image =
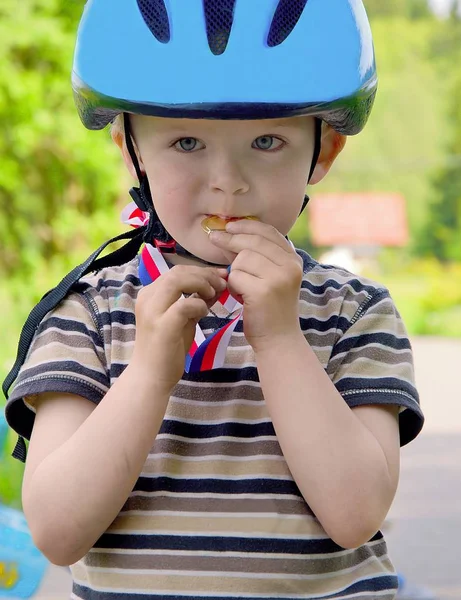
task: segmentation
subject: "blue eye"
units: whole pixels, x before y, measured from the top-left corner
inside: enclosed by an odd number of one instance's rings
[[[198,142],[199,141],[195,138],[187,137],[189,138],[183,138],[177,141],[175,145],[177,148],[178,146],[185,152],[191,152],[197,149]]]
[[[284,143],[283,141],[277,138],[270,136],[264,135],[266,136],[261,136],[254,141],[254,147],[260,150],[274,150],[280,148]],[[274,147],[274,143],[278,141],[279,142],[278,146]]]

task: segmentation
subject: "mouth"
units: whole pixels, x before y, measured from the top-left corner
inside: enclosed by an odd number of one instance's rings
[[[203,230],[208,234],[214,231],[224,231],[226,227],[227,223],[234,221],[243,220],[260,220],[254,216],[243,216],[237,217],[233,216],[229,216],[207,215],[205,219],[202,220],[201,225]]]

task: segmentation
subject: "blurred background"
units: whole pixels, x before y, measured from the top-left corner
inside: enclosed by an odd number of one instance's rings
[[[389,543],[397,565],[413,579],[432,587],[440,598],[461,598],[461,576],[455,543],[456,530],[461,531],[461,513],[457,499],[461,490],[461,424],[460,393],[454,377],[461,364],[461,0],[364,0],[373,28],[380,80],[379,91],[370,122],[362,135],[352,138],[325,183],[310,189],[311,203],[292,231],[292,240],[315,257],[357,271],[388,286],[408,328],[415,352],[416,374],[427,421],[424,433],[402,453],[402,484],[389,518]],[[71,269],[108,238],[124,230],[118,215],[129,199],[127,192],[132,183],[107,132],[89,132],[82,127],[73,104],[70,79],[75,33],[84,2],[58,0],[0,0],[0,332],[0,379],[4,378],[12,364],[21,327],[32,306]],[[9,457],[16,438],[10,433],[0,461],[0,504],[21,509],[20,491],[23,466]]]

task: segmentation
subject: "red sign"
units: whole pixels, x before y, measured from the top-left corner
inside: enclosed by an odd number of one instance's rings
[[[335,246],[340,245],[355,246],[359,245],[376,246],[405,246],[409,240],[409,235],[405,203],[405,199],[402,195],[376,192],[364,193],[320,194],[314,196],[309,204],[308,217],[312,234],[313,244],[317,246]]]

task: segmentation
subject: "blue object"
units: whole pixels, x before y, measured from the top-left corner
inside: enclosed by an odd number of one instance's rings
[[[436,596],[427,588],[420,586],[416,586],[408,583],[406,579],[402,574],[398,574],[399,587],[397,595],[395,600],[437,600]]]
[[[1,408],[0,411],[0,460],[1,460],[5,449],[8,431],[8,423],[7,425],[6,419],[4,415],[4,408]]]
[[[49,563],[43,555],[34,545],[23,513],[14,509],[0,506],[0,598],[30,598],[37,590],[42,580]]]
[[[23,512],[0,505],[0,598],[12,598],[16,599],[29,598],[36,592],[42,580],[49,563],[43,555],[34,544]],[[3,409],[0,409],[0,448],[3,449],[6,441],[7,427]]]
[[[72,82],[78,111],[85,126],[90,129],[102,129],[121,112],[184,118],[254,119],[312,115],[322,118],[341,134],[354,135],[363,128],[371,111],[377,87],[377,77],[372,35],[362,0],[88,0],[80,23],[74,59]]]

